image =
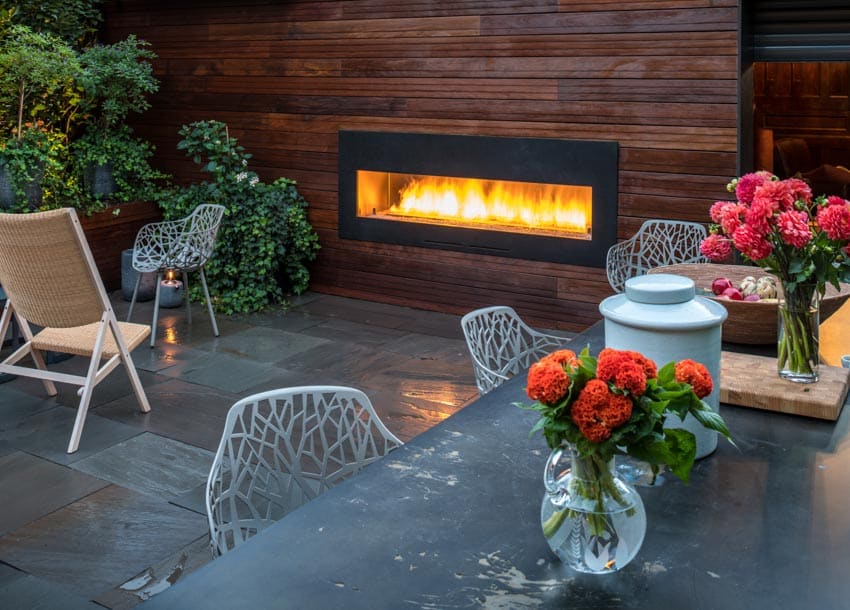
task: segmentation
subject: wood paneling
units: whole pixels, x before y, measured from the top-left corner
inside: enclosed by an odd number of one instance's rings
[[[737,0],[439,0],[320,0],[224,2],[129,0],[107,3],[106,37],[113,41],[134,33],[151,43],[159,58],[154,64],[162,85],[152,108],[135,126],[158,146],[157,163],[181,182],[199,178],[196,168],[175,149],[179,125],[201,119],[220,119],[253,155],[253,167],[267,181],[283,175],[297,180],[323,247],[313,268],[313,290],[458,313],[489,304],[509,304],[534,323],[576,331],[600,318],[596,304],[610,292],[604,270],[338,239],[337,232],[337,132],[342,129],[605,140],[620,143],[618,237],[627,237],[648,217],[707,221],[709,205],[725,194],[725,185],[737,168]]]

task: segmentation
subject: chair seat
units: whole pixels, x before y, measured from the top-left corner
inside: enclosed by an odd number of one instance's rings
[[[32,343],[33,347],[40,350],[47,350],[83,356],[90,356],[95,344],[99,323],[93,323],[88,325],[68,328],[46,328],[34,336]],[[150,326],[136,323],[117,322],[130,352],[139,345],[149,336],[151,331]],[[107,332],[102,357],[109,358],[118,354],[118,349],[113,337]]]

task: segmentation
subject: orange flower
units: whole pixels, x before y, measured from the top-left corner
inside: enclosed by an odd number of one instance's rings
[[[629,353],[634,361],[642,367],[645,373],[647,379],[653,379],[657,378],[657,366],[655,362],[637,351],[630,351]]]
[[[647,369],[651,372],[655,369],[654,363],[640,355],[639,359],[635,357],[636,352],[624,351],[606,348],[600,352],[597,364],[597,378],[603,381],[612,383],[617,387],[636,396],[642,395],[646,391]]]
[[[706,367],[702,364],[690,359],[686,359],[679,362],[675,365],[675,377],[677,381],[690,384],[695,394],[701,399],[709,395],[713,389],[713,384],[711,376]]]
[[[566,349],[562,349],[551,353],[543,357],[540,361],[550,361],[555,362],[565,368],[568,366],[573,367],[577,366],[579,361],[574,351]]]
[[[612,393],[605,382],[598,379],[589,380],[571,407],[571,416],[573,421],[585,437],[592,442],[598,443],[607,440],[611,435],[614,429],[626,423],[632,415],[632,402],[628,397]]]
[[[533,364],[529,370],[526,391],[528,396],[545,404],[555,404],[563,398],[569,388],[571,381],[562,365],[552,360],[542,360]]]

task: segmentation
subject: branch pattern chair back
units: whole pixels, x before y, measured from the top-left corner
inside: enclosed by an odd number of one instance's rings
[[[568,341],[564,338],[539,332],[526,324],[510,306],[493,306],[472,311],[463,316],[461,324],[472,359],[476,382],[480,394],[484,395],[514,375],[527,368],[535,361],[550,352],[560,348]]]
[[[222,438],[207,481],[206,500],[213,557],[221,555],[344,479],[403,444],[381,422],[367,396],[358,389],[336,386],[304,386],[274,390],[244,398],[232,406],[227,417]]]
[[[149,223],[141,228],[136,237],[133,254],[133,268],[138,274],[127,319],[131,319],[143,273],[155,272],[157,276],[151,339],[151,347],[155,345],[161,283],[164,272],[171,270],[182,273],[189,322],[191,323],[191,310],[189,295],[188,273],[194,271],[199,272],[215,337],[219,334],[206,282],[203,268],[213,253],[217,233],[225,211],[224,206],[212,204],[201,204],[188,216],[180,220]]]
[[[32,214],[0,214],[0,281],[7,295],[7,302],[0,320],[0,337],[4,337],[14,317],[26,342],[0,363],[0,372],[41,379],[49,396],[58,394],[53,382],[67,383],[79,386],[80,401],[68,450],[69,454],[77,450],[93,389],[110,372],[120,364],[124,363],[141,410],[146,413],[150,408],[129,352],[146,339],[151,329],[146,325],[117,322],[93,259],[75,210],[68,208]],[[43,356],[45,350],[90,357],[87,374],[83,376],[47,371]],[[16,363],[28,356],[32,358],[36,368],[20,366]],[[33,336],[29,323],[45,327]],[[107,359],[101,367],[101,359]]]
[[[630,238],[614,245],[608,251],[606,261],[607,276],[610,286],[617,292],[623,292],[627,279],[643,274],[655,267],[673,264],[688,263],[705,263],[709,260],[699,252],[700,243],[708,235],[705,227],[699,223],[667,220],[649,220],[644,222],[638,231]]]

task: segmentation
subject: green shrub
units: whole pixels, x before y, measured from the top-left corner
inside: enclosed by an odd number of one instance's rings
[[[226,124],[215,121],[202,121],[183,126],[179,133],[183,138],[177,145],[210,176],[210,180],[176,189],[159,201],[166,219],[184,218],[198,205],[205,203],[221,204],[227,209],[217,238],[214,256],[205,268],[212,299],[217,310],[230,314],[256,311],[282,300],[284,293],[281,283],[288,284],[287,289],[297,295],[308,287],[309,275],[306,263],[314,259],[319,248],[318,239],[306,216],[307,203],[298,192],[294,181],[282,177],[269,184],[262,183],[257,175],[248,169],[249,154],[228,134]]]

